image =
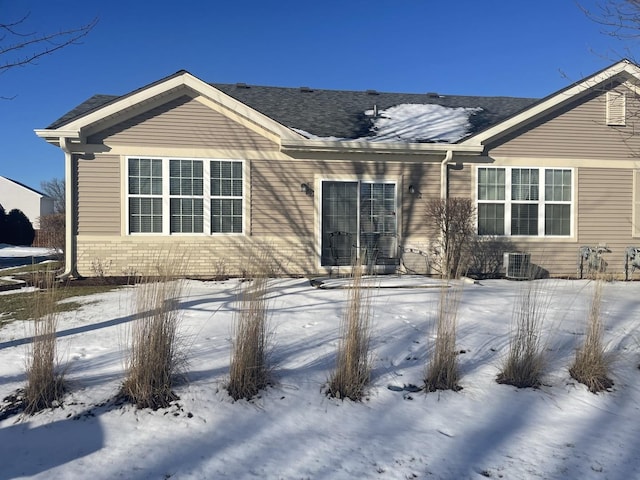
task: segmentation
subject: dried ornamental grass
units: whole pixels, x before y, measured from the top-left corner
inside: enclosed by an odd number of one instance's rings
[[[507,384],[522,388],[537,387],[541,385],[541,379],[546,367],[545,346],[542,337],[543,322],[548,310],[550,299],[549,295],[543,293],[539,285],[534,281],[529,280],[523,283],[514,305],[513,322],[508,353],[497,379],[498,383]]]
[[[133,323],[130,334],[131,345],[127,362],[126,377],[121,390],[123,396],[138,407],[155,409],[168,407],[170,403],[178,398],[173,391],[173,386],[184,362],[178,330],[181,316],[177,308],[178,300],[183,288],[183,282],[164,271],[161,276],[148,279],[137,287],[135,298],[135,309],[137,317]]]
[[[56,334],[58,318],[56,311],[56,282],[53,272],[46,272],[39,274],[39,282],[45,289],[34,296],[33,313],[33,340],[29,347],[26,371],[27,382],[24,393],[24,411],[28,414],[32,414],[44,409],[53,407],[58,403],[64,394],[65,388],[64,378],[57,365],[56,350],[57,339]]]
[[[234,340],[230,368],[230,378],[227,387],[230,396],[236,400],[244,398],[251,399],[271,383],[271,369],[269,365],[269,343],[270,335],[268,321],[268,302],[267,298],[268,280],[266,273],[260,273],[251,280],[244,282],[239,299],[239,307],[235,322]]]
[[[351,286],[348,290],[348,303],[341,325],[341,337],[338,348],[336,366],[328,383],[327,395],[341,399],[348,398],[355,401],[362,400],[370,381],[371,368],[370,355],[371,317],[371,297],[368,289],[362,287],[363,266],[357,265],[353,266]]]
[[[589,309],[585,339],[583,345],[578,349],[573,363],[569,369],[571,377],[583,384],[593,393],[605,391],[613,386],[613,382],[610,378],[610,373],[612,360],[603,343],[603,323],[601,313],[601,307],[603,291],[603,279],[595,280],[591,304]]]
[[[461,389],[458,383],[460,376],[458,364],[458,353],[456,346],[457,317],[461,296],[461,288],[444,286],[441,288],[436,319],[436,338],[432,355],[427,368],[424,380],[425,384],[425,390],[431,392],[438,390],[452,390],[457,391]]]

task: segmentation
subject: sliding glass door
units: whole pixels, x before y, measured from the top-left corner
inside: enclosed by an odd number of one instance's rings
[[[396,184],[387,182],[344,181],[322,181],[321,230],[322,265],[350,265],[356,258],[363,259],[369,263],[379,264],[394,260],[397,256],[397,247]]]

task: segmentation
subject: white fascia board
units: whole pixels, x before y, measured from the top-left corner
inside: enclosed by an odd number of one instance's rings
[[[320,152],[371,153],[390,153],[415,154],[442,153],[451,150],[457,154],[468,155],[474,155],[482,152],[484,146],[478,145],[446,144],[434,143],[404,143],[396,142],[392,143],[382,142],[352,141],[329,141],[317,140],[300,139],[294,140],[282,141],[282,152],[293,151]]]
[[[35,129],[34,131],[37,136],[43,139],[64,137],[72,139],[80,139],[80,134],[79,130],[61,129]]]
[[[597,74],[587,78],[566,90],[562,90],[530,108],[513,117],[509,118],[478,134],[462,142],[461,145],[481,145],[491,138],[522,124],[544,113],[574,97],[583,93],[588,90],[595,88],[610,79],[622,73],[626,73],[640,80],[640,68],[627,60],[623,60],[606,69]]]

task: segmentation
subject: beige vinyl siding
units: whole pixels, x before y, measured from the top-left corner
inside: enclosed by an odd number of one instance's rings
[[[634,168],[633,175],[633,195],[632,218],[633,223],[632,228],[632,236],[635,238],[640,237],[640,170]]]
[[[507,239],[508,250],[514,252],[525,252],[531,254],[531,263],[542,276],[561,277],[568,277],[575,278],[577,271],[577,267],[578,251],[579,245],[575,243],[565,243],[549,241],[541,242],[534,242],[520,241],[515,238]]]
[[[121,216],[120,193],[120,176],[119,157],[106,155],[96,155],[95,159],[89,160],[77,159],[78,222],[77,227],[79,235],[120,235]]]
[[[539,157],[598,159],[628,159],[636,156],[640,148],[640,136],[636,134],[640,126],[640,120],[637,114],[640,110],[640,104],[638,96],[629,92],[627,88],[619,87],[615,90],[627,92],[626,110],[627,110],[626,126],[606,126],[606,91],[596,91],[589,95],[583,103],[581,99],[563,108],[559,111],[536,122],[532,125],[527,125],[526,130],[516,132],[488,146],[490,156],[499,157],[523,157],[532,156]]]
[[[89,137],[88,143],[103,143],[111,145],[119,144],[141,146],[168,147],[250,149],[276,149],[277,145],[273,142],[242,125],[213,110],[188,96],[182,96],[167,103]]]
[[[622,248],[619,254],[622,256],[623,245],[631,241],[632,227],[632,209],[633,171],[629,169],[617,169],[579,168],[578,173],[579,186],[578,237],[580,242],[587,244],[606,243],[611,245],[615,244],[617,249]]]
[[[448,194],[449,198],[458,197],[469,198],[474,199],[471,173],[472,169],[472,165],[461,165],[460,167],[456,166],[449,166],[448,175],[449,175]]]
[[[315,234],[315,216],[314,205],[320,198],[319,185],[314,183],[316,178],[384,178],[398,181],[397,192],[401,212],[399,228],[401,237],[418,236],[426,237],[428,231],[425,220],[425,203],[429,198],[438,197],[440,187],[439,164],[384,162],[360,162],[311,160],[282,162],[251,160],[251,222],[250,231],[252,235],[298,235],[306,237]],[[312,185],[315,190],[314,197],[309,197],[299,190],[302,182]],[[422,194],[422,198],[408,193],[407,189],[411,183]]]

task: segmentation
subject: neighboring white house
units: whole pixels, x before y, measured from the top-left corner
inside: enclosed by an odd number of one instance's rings
[[[0,176],[0,203],[8,214],[12,209],[18,209],[22,211],[31,222],[34,229],[38,230],[41,227],[39,221],[41,216],[52,214],[54,211],[54,200],[46,195],[19,182]]]

